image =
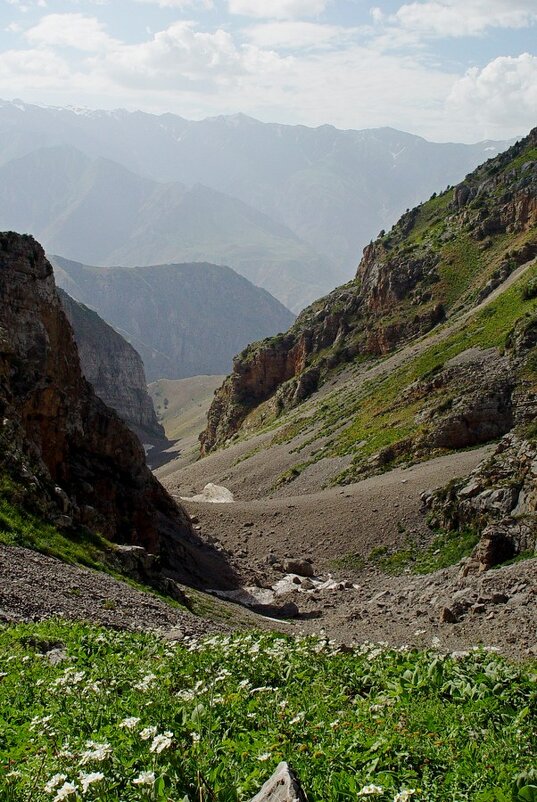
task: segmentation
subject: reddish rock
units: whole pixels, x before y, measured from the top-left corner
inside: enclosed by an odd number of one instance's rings
[[[31,476],[43,509],[56,518],[63,515],[69,528],[84,525],[119,543],[139,545],[159,557],[172,576],[189,583],[214,586],[230,585],[232,576],[222,558],[194,536],[187,514],[171,498],[148,470],[142,445],[117,415],[100,400],[82,374],[73,335],[58,298],[51,267],[40,245],[31,237],[9,232],[0,236],[0,466],[22,484]]]

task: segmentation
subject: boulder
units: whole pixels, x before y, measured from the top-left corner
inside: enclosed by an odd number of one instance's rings
[[[253,797],[249,802],[307,802],[307,798],[300,785],[297,778],[290,768],[287,762],[281,762],[276,769],[274,773],[262,787],[258,794]]]
[[[310,577],[314,576],[314,571],[312,563],[308,560],[303,558],[293,558],[284,561],[283,568],[286,573],[292,573],[304,577]]]

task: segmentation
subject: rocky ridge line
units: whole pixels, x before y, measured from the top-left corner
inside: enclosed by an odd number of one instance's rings
[[[317,389],[332,369],[360,356],[376,357],[388,354],[403,342],[428,332],[451,312],[461,311],[452,300],[449,305],[439,269],[439,249],[450,243],[459,231],[485,251],[491,245],[491,237],[507,233],[516,235],[530,230],[537,223],[537,162],[531,160],[511,170],[510,163],[537,144],[537,128],[528,137],[478,169],[449,194],[447,226],[438,243],[420,242],[415,232],[421,207],[406,213],[388,234],[382,232],[378,239],[365,248],[355,279],[304,310],[288,333],[250,346],[235,358],[232,371],[217,393],[208,415],[207,428],[200,437],[202,455],[226,443],[241,427],[250,414],[268,400],[273,416],[300,403]],[[467,306],[481,300],[512,271],[537,255],[537,242],[530,241],[511,255],[486,284],[476,299],[461,299]]]

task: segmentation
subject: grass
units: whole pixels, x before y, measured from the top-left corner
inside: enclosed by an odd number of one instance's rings
[[[503,348],[509,333],[518,320],[535,312],[536,305],[535,300],[526,297],[526,288],[537,278],[537,267],[533,267],[526,276],[522,278],[492,303],[467,321],[461,328],[438,343],[430,346],[410,362],[392,372],[385,378],[365,385],[360,394],[345,397],[337,396],[326,402],[325,426],[340,419],[353,419],[352,423],[340,433],[332,452],[336,454],[355,454],[355,464],[341,478],[352,477],[367,458],[381,449],[401,442],[420,431],[420,425],[416,420],[417,413],[427,406],[449,402],[441,392],[412,402],[405,399],[404,392],[411,385],[440,371],[446,362],[471,347],[486,349],[492,347]],[[325,452],[322,456],[331,455]]]
[[[481,262],[481,255],[475,241],[467,235],[463,234],[447,245],[443,251],[443,257],[438,270],[442,285],[443,295],[446,305],[451,307],[468,288],[482,267]]]
[[[518,321],[531,318],[536,313],[537,305],[532,289],[537,280],[537,267],[534,266],[512,286],[487,306],[468,319],[455,331],[437,343],[425,348],[420,354],[382,378],[363,383],[358,389],[346,387],[326,395],[315,410],[315,414],[296,418],[296,411],[286,419],[272,420],[265,429],[281,426],[281,430],[275,436],[273,442],[287,442],[315,422],[318,427],[312,437],[304,442],[299,450],[322,438],[330,438],[329,442],[317,450],[314,456],[293,466],[278,478],[278,485],[292,481],[309,465],[326,457],[352,455],[353,463],[333,480],[337,484],[352,481],[370,470],[368,460],[384,449],[393,447],[395,453],[386,462],[386,468],[408,459],[416,438],[425,430],[418,417],[420,411],[434,406],[439,414],[448,409],[453,401],[453,387],[443,388],[420,397],[406,397],[405,392],[410,386],[440,372],[448,361],[469,348],[505,348],[510,333]]]
[[[68,534],[41,519],[37,515],[25,510],[21,503],[22,489],[4,475],[0,479],[0,543],[32,549],[71,564],[78,564],[102,570],[105,552],[114,546],[101,536],[86,529],[75,531],[70,530]]]
[[[431,573],[458,563],[461,559],[470,555],[479,539],[478,535],[469,529],[450,532],[438,532],[429,544],[423,545],[408,537],[404,547],[396,549],[390,549],[387,545],[374,548],[367,557],[359,554],[347,554],[332,562],[335,568],[352,571],[359,573],[369,565],[374,565],[387,574],[396,575],[407,573],[422,575]]]
[[[45,521],[36,514],[26,510],[23,504],[24,490],[5,475],[0,475],[0,544],[30,549],[73,565],[79,565],[103,572],[135,588],[158,598],[177,609],[185,609],[183,604],[121,573],[112,566],[110,557],[116,546],[101,535],[85,528],[62,530]],[[113,609],[113,605],[107,607],[105,602],[105,609]]]
[[[424,651],[392,650],[370,644],[342,655],[328,642],[311,639],[291,640],[275,634],[241,634],[171,645],[149,634],[118,633],[76,624],[50,623],[0,628],[0,798],[5,802],[83,802],[149,802],[249,800],[282,760],[288,760],[304,785],[310,802],[355,801],[373,783],[378,801],[415,799],[430,802],[519,802],[537,799],[533,770],[537,745],[536,664],[515,665],[482,650],[456,656],[444,655],[433,649]],[[53,666],[44,653],[55,645],[67,654],[64,662]]]
[[[388,574],[398,575],[406,572],[416,574],[428,574],[458,563],[461,559],[470,555],[479,539],[478,535],[474,532],[469,530],[456,530],[458,531],[438,533],[427,547],[423,547],[409,538],[404,548],[370,556],[370,560]]]

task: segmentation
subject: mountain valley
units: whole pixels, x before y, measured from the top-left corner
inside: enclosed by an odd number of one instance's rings
[[[533,802],[535,789],[535,672],[537,653],[537,134],[537,130],[469,173],[463,181],[409,210],[366,247],[354,278],[307,306],[298,316],[229,267],[202,262],[123,267],[91,266],[46,253],[33,236],[0,233],[0,797],[8,802],[219,801],[283,802],[375,796],[381,801]],[[237,153],[237,195],[248,192],[244,176],[254,171],[242,131],[262,125],[241,116],[193,124],[165,115],[152,166],[167,165],[177,145],[225,181],[211,159],[211,126],[228,131],[229,153]],[[58,147],[55,117],[72,120],[72,137],[95,150],[102,121],[98,116],[28,109],[47,146]],[[105,115],[105,129],[125,132],[124,160],[141,171],[146,143],[155,141],[151,114],[135,118],[146,139],[135,138],[131,115]],[[343,133],[353,143],[361,132],[260,127],[266,137],[279,136],[286,154],[291,133],[303,154],[306,140],[328,139],[336,163]],[[0,137],[8,171],[29,142],[15,125]],[[60,197],[54,220],[68,221],[66,195],[52,185],[50,197],[35,196],[35,221]],[[302,179],[283,159],[279,185]],[[101,166],[113,206],[115,169]],[[105,245],[107,205],[102,206],[103,239],[95,235],[95,249]],[[319,198],[306,181],[304,195],[314,204]],[[392,142],[398,133],[382,131],[375,137]]]

